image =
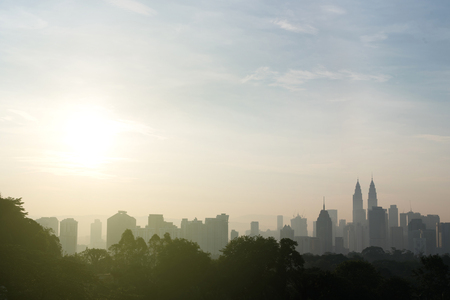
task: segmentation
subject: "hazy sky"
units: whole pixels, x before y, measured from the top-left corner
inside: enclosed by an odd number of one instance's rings
[[[378,194],[378,203],[385,208],[397,203],[400,212],[412,210],[427,214],[438,214],[449,223],[450,177],[450,4],[446,1],[234,1],[40,0],[2,0],[0,5],[0,191],[3,197],[22,197],[30,214],[43,216],[96,214],[109,215],[123,209],[136,216],[159,212],[170,218],[212,217],[223,212],[235,217],[252,214],[289,216],[299,213],[315,221],[322,206],[322,196],[327,198],[327,207],[339,209],[339,217],[351,221],[352,195],[359,176],[366,207],[368,190],[372,171]]]

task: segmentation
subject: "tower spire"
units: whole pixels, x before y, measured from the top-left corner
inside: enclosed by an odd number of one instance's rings
[[[323,198],[323,210],[325,210],[325,195]]]

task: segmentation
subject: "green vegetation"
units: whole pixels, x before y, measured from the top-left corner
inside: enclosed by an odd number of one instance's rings
[[[58,238],[25,215],[22,199],[0,198],[0,299],[92,299],[96,300],[123,299],[224,299],[384,299],[450,299],[450,256],[430,256],[416,257],[409,252],[393,249],[388,253],[377,247],[366,248],[361,254],[353,253],[346,256],[339,254],[329,254],[318,256],[308,254],[301,256],[295,249],[296,243],[289,239],[283,239],[279,242],[272,238],[242,236],[231,241],[223,250],[219,259],[213,260],[208,253],[203,252],[197,244],[184,239],[173,239],[167,234],[162,238],[156,235],[148,241],[134,237],[131,231],[125,231],[119,243],[112,246],[109,251],[101,249],[88,249],[73,256],[62,256]]]

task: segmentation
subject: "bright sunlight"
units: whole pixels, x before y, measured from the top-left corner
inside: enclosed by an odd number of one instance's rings
[[[115,136],[118,131],[117,124],[113,121],[108,119],[100,112],[93,110],[84,110],[73,113],[67,120],[65,131],[65,142],[70,148],[73,155],[73,162],[83,166],[92,168],[97,166],[106,160],[106,155],[112,146],[114,141]]]

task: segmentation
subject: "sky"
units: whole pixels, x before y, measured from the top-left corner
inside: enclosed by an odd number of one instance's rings
[[[40,0],[2,0],[0,4],[0,190],[2,197],[22,197],[25,209],[33,216],[92,215],[112,215],[121,209],[136,217],[159,213],[171,219],[212,217],[221,213],[229,213],[231,221],[247,216],[303,215],[311,222],[317,218],[325,196],[327,208],[338,209],[338,218],[351,221],[352,197],[357,179],[361,182],[365,209],[372,175],[378,192],[378,204],[386,209],[394,203],[402,213],[411,210],[425,214],[439,214],[443,222],[450,222],[448,203],[450,199],[450,18],[450,4],[446,1],[255,1],[249,1]]]

